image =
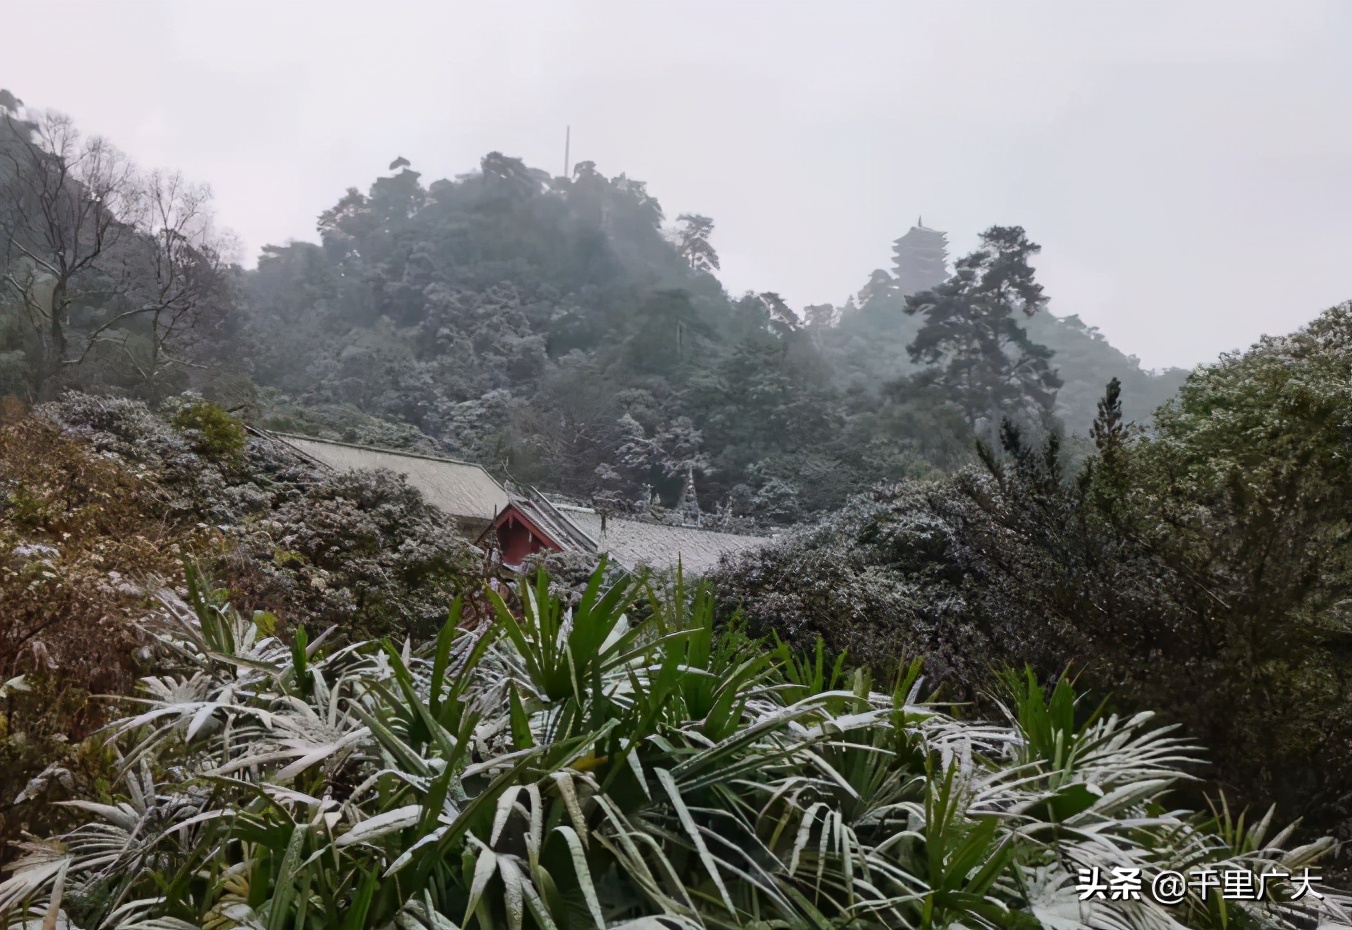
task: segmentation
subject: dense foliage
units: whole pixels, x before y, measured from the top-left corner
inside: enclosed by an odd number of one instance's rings
[[[49,830],[68,820],[64,812],[44,803],[110,774],[110,759],[87,739],[107,720],[97,695],[130,693],[141,670],[136,625],[149,610],[141,583],[150,575],[181,583],[180,559],[212,548],[214,534],[208,528],[163,518],[162,503],[153,485],[63,436],[49,424],[25,417],[0,424],[0,682],[7,682],[0,703],[0,843],[14,841],[26,829]]]
[[[258,621],[280,633],[296,622],[336,624],[344,636],[361,637],[389,632],[429,634],[440,627],[448,601],[477,573],[479,557],[400,478],[388,473],[327,474],[275,443],[247,437],[239,423],[199,398],[171,404],[157,417],[139,402],[70,394],[30,415],[16,408],[0,426],[0,682],[23,678],[0,699],[0,842],[15,839],[23,829],[46,828],[65,816],[49,802],[108,775],[109,759],[88,738],[105,720],[109,708],[97,696],[130,693],[146,667],[139,627],[153,608],[148,595],[159,584],[183,588],[181,560],[191,556],[213,575],[225,595],[247,610],[269,611]]]
[[[926,654],[932,672],[962,696],[975,696],[990,664],[1030,663],[1045,676],[1076,666],[1084,683],[1108,694],[1125,710],[1156,708],[1210,748],[1215,767],[1207,776],[1247,804],[1274,797],[1288,816],[1304,816],[1309,827],[1352,837],[1352,665],[1352,623],[1347,595],[1352,577],[1352,306],[1345,303],[1291,337],[1271,338],[1193,374],[1175,401],[1161,409],[1151,430],[1132,429],[1123,417],[1120,385],[1111,384],[1091,432],[1095,453],[1069,471],[1055,435],[1039,444],[1006,427],[998,454],[987,449],[983,465],[934,482],[879,490],[819,524],[744,559],[723,578],[728,603],[744,607],[755,629],[774,629],[805,643],[818,634],[878,668],[888,668],[899,655]]]
[[[439,626],[448,601],[477,570],[481,556],[399,475],[382,471],[334,472],[317,466],[273,440],[245,435],[239,423],[201,398],[172,398],[155,415],[139,402],[70,394],[38,410],[40,416],[87,442],[96,453],[113,456],[158,487],[162,520],[213,525],[222,538],[218,554],[204,564],[243,608],[276,610],[279,614],[367,635],[414,632],[425,635]]]
[[[876,692],[865,672],[716,633],[710,592],[654,591],[632,578],[604,588],[599,569],[578,604],[566,610],[543,573],[509,599],[490,591],[497,623],[461,630],[459,600],[436,641],[419,648],[362,642],[331,650],[300,636],[288,647],[195,590],[188,603],[165,596],[169,615],[156,633],[175,671],[146,680],[141,708],[113,727],[125,754],[118,789],[105,799],[74,802],[88,821],[57,839],[32,843],[0,891],[0,910],[67,926],[297,928],[850,927],[1253,927],[1348,926],[1342,898],[1301,895],[1277,881],[1263,902],[1223,900],[1217,888],[1167,908],[1145,897],[1080,901],[1079,869],[1139,869],[1147,884],[1160,869],[1302,873],[1329,844],[1283,849],[1287,833],[1268,838],[1269,824],[1179,811],[1164,800],[1190,747],[1151,726],[1148,713],[1128,719],[1089,713],[1064,680],[1045,693],[1032,676],[1005,676],[999,723],[964,721],[919,700],[915,666],[891,692]]]

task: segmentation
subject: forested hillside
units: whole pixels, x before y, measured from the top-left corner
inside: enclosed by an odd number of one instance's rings
[[[1182,372],[1151,376],[1074,318],[1052,318],[1040,292],[1016,311],[993,308],[979,284],[948,296],[965,310],[939,318],[907,298],[938,285],[964,262],[947,256],[940,234],[922,228],[898,242],[895,268],[859,275],[864,288],[838,306],[788,307],[774,291],[730,296],[719,282],[714,221],[691,213],[669,220],[645,184],[582,162],[564,179],[492,152],[471,173],[428,183],[402,158],[364,192],[352,187],[318,218],[319,242],[265,247],[253,272],[229,264],[228,240],[211,225],[207,191],[171,174],[140,172],[103,140],[82,140],[67,119],[29,110],[7,94],[0,134],[6,285],[0,292],[0,389],[34,400],[72,386],[157,400],[192,385],[267,424],[395,445],[417,444],[481,462],[504,477],[634,510],[697,505],[711,521],[788,523],[828,511],[874,483],[937,474],[970,459],[972,430],[997,409],[1045,429],[1056,415],[1072,433],[1084,432],[1103,383],[1116,375],[1127,387],[1131,416],[1142,420],[1178,386]],[[1026,260],[1038,250],[1020,231],[1015,238],[987,239],[970,268],[993,281],[1015,267],[1037,288]],[[1032,346],[1051,378],[1041,400],[1020,372]],[[957,394],[986,391],[996,407],[978,412]],[[920,332],[937,333],[960,325],[915,355]],[[932,244],[915,252],[915,233]]]
[[[340,405],[416,426],[450,450],[534,484],[639,505],[653,493],[670,507],[691,478],[705,510],[784,523],[831,508],[873,483],[935,473],[967,458],[971,428],[943,391],[915,381],[928,367],[907,352],[925,323],[924,313],[907,312],[906,255],[892,272],[875,272],[857,301],[792,310],[774,292],[728,296],[718,282],[712,220],[685,214],[667,228],[661,207],[640,181],[605,177],[584,161],[571,178],[554,178],[494,152],[471,174],[426,185],[408,165],[374,183],[367,194],[352,190],[320,219],[321,246],[298,243],[266,250],[249,282],[250,376],[310,408]],[[1142,419],[1178,385],[1182,374],[1153,377],[1073,319],[1054,319],[1043,310],[1027,321],[1033,339],[1051,347],[1065,383],[1052,409],[1082,432],[1106,378],[1117,376],[1131,385],[1135,414]]]

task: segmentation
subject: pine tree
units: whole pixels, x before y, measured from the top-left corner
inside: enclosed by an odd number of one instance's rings
[[[1090,431],[1098,452],[1098,457],[1087,461],[1080,477],[1082,487],[1087,490],[1099,513],[1120,528],[1125,512],[1124,507],[1129,497],[1131,480],[1127,442],[1131,433],[1131,426],[1124,420],[1120,397],[1121,387],[1119,379],[1115,377],[1107,384],[1104,396],[1097,402],[1098,412]]]
[[[682,214],[677,217],[681,227],[678,231],[678,251],[694,270],[711,273],[720,269],[720,263],[716,251],[709,242],[714,228],[713,220],[706,216],[695,214]]]
[[[764,292],[758,295],[769,315],[769,323],[771,330],[781,335],[786,335],[795,331],[800,328],[800,322],[796,315],[777,292]]]
[[[1091,434],[1100,453],[1106,455],[1122,446],[1126,438],[1127,427],[1124,423],[1120,398],[1121,388],[1120,380],[1115,377],[1106,386],[1105,395],[1097,404],[1098,414],[1092,425]]]
[[[806,329],[817,330],[827,329],[832,326],[840,316],[834,306],[830,304],[817,304],[804,307],[804,325]]]
[[[875,269],[871,274],[869,280],[858,293],[858,306],[863,309],[867,309],[876,302],[885,301],[897,293],[896,283],[890,274],[882,269]]]
[[[907,314],[921,314],[926,321],[908,349],[911,361],[935,366],[922,376],[942,388],[946,397],[961,406],[974,426],[984,419],[993,430],[1006,416],[1029,423],[1049,419],[1061,381],[1049,363],[1052,351],[1032,341],[1016,318],[1019,312],[1031,318],[1047,301],[1027,259],[1041,248],[1028,240],[1022,227],[993,227],[982,234],[983,248],[958,261],[954,275],[933,289],[907,296]]]
[[[924,227],[922,220],[918,219],[917,224],[893,243],[896,288],[903,297],[937,287],[947,278],[947,238],[945,233]]]

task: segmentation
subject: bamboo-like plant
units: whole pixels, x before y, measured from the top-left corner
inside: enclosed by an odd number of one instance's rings
[[[1165,797],[1193,750],[1149,721],[1084,713],[1065,680],[1049,691],[1025,675],[1000,681],[1004,721],[967,722],[921,700],[918,664],[886,691],[821,651],[805,657],[715,629],[712,594],[628,577],[605,588],[601,569],[571,609],[550,593],[548,578],[524,579],[511,603],[490,590],[498,622],[479,631],[462,630],[459,600],[436,641],[420,647],[368,641],[329,650],[299,630],[290,645],[262,635],[253,622],[201,595],[195,578],[187,602],[165,592],[165,622],[156,632],[167,673],[145,681],[139,708],[110,729],[124,762],[118,798],[73,802],[90,820],[63,837],[29,843],[0,892],[8,926],[165,930],[423,928],[466,930],[678,930],[682,928],[1115,928],[1348,926],[1347,901],[1332,894],[1293,902],[1281,886],[1261,903],[1192,896],[1174,908],[1143,899],[1081,901],[1075,887],[1080,868],[1140,868],[1146,884],[1160,869],[1300,869],[1328,850],[1325,842],[1286,851],[1287,832],[1267,840],[1270,817],[1251,827],[1222,808],[1204,815],[1172,811]]]

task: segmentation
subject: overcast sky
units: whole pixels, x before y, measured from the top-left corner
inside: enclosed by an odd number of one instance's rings
[[[917,220],[948,232],[955,254],[973,249],[978,232],[991,224],[1022,225],[1044,248],[1037,264],[1057,315],[1078,314],[1148,366],[1191,365],[1270,333],[1288,331],[1352,294],[1352,2],[1016,2],[642,2],[228,2],[71,2],[0,0],[0,81],[30,106],[63,110],[88,132],[105,134],[146,167],[174,167],[212,186],[220,220],[239,234],[249,266],[264,243],[315,238],[315,218],[351,185],[365,189],[397,155],[409,158],[427,181],[469,171],[492,149],[560,173],[565,125],[572,125],[572,160],[593,159],[602,173],[644,179],[668,214],[699,211],[713,217],[728,290],[776,290],[794,306],[841,302],[890,260],[891,241]]]

